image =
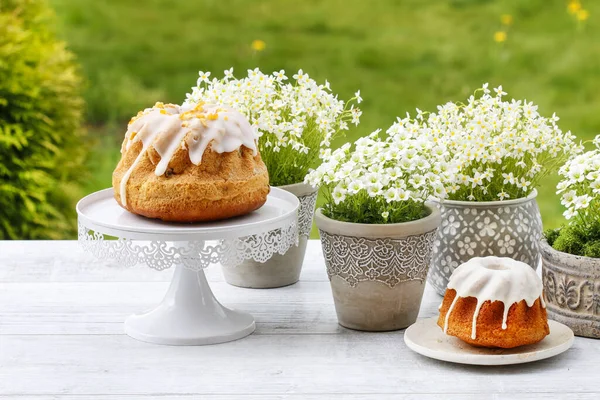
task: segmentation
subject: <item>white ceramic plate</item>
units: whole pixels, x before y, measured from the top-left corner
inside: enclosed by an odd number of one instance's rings
[[[540,360],[555,356],[569,349],[574,341],[574,335],[571,329],[557,321],[549,321],[550,334],[541,341],[535,344],[509,349],[495,349],[475,347],[468,344],[455,337],[446,335],[437,324],[437,317],[418,320],[405,331],[404,340],[408,347],[419,354],[435,359],[456,363],[476,365],[502,365],[526,363]]]

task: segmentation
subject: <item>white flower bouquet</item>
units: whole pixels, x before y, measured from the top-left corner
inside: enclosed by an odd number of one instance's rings
[[[359,139],[355,142],[355,149],[351,152],[349,143],[334,151],[326,150],[323,163],[307,175],[306,182],[314,186],[323,186],[325,194],[324,215],[339,221],[370,224],[398,223],[412,221],[425,217],[429,212],[424,202],[431,198],[444,198],[446,194],[445,185],[451,178],[451,171],[445,159],[446,151],[432,141],[416,136],[406,137],[395,134],[400,127],[397,122],[388,129],[386,138],[381,138],[381,131],[377,130],[367,137]]]
[[[485,83],[465,104],[450,102],[438,107],[437,113],[425,113],[418,109],[414,119],[409,116],[398,121],[398,127],[392,134],[403,139],[419,138],[434,143],[445,151],[447,163],[457,169],[447,187],[448,199],[467,201],[489,201],[521,198],[528,196],[544,177],[556,170],[577,148],[574,141],[575,137],[569,132],[563,133],[556,123],[560,119],[555,115],[549,118],[542,117],[538,112],[538,107],[530,102],[518,100],[504,101],[502,86],[495,89],[492,95]]]
[[[346,103],[333,94],[327,81],[321,86],[300,69],[293,77],[294,81],[290,83],[284,70],[270,74],[264,74],[257,68],[249,71],[247,77],[239,79],[235,78],[232,69],[226,70],[222,79],[210,79],[211,73],[201,71],[197,84],[186,97],[186,104],[202,102],[232,107],[245,115],[257,130],[259,137],[259,148],[262,157],[269,171],[270,181],[274,187],[302,182],[310,168],[318,166],[320,156],[328,149],[332,140],[341,132],[349,128],[348,123],[359,124],[361,112],[353,103],[361,103],[360,90]]]
[[[560,168],[559,173],[562,179],[557,186],[557,193],[562,194],[561,203],[566,209],[563,215],[570,223],[566,226],[554,231],[549,231],[545,234],[550,244],[557,250],[572,254],[600,258],[600,136],[596,136],[594,143],[595,149],[584,153],[575,155]]]

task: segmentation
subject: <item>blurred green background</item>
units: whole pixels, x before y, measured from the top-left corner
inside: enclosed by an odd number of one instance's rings
[[[433,110],[436,105],[451,100],[462,100],[485,81],[492,86],[502,85],[511,97],[535,101],[544,115],[558,114],[562,130],[570,130],[582,139],[593,138],[600,125],[600,1],[534,0],[429,0],[328,0],[291,1],[287,0],[211,0],[180,2],[161,0],[82,1],[78,0],[49,0],[57,15],[58,33],[79,60],[85,80],[86,122],[91,149],[87,164],[91,174],[82,187],[82,195],[111,185],[111,172],[120,157],[119,148],[129,118],[139,110],[158,101],[181,102],[196,80],[198,69],[221,76],[223,70],[232,66],[239,76],[257,66],[266,72],[283,69],[289,72],[302,68],[318,81],[330,80],[333,91],[347,99],[359,88],[364,99],[362,123],[342,140],[353,140],[378,128],[388,127],[396,117],[414,109]],[[538,199],[546,228],[560,225],[562,212],[554,188],[556,181],[554,177],[544,182]]]

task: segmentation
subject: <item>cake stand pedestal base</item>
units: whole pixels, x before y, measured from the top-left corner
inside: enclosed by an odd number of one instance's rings
[[[78,215],[79,231],[78,239],[84,248],[100,259],[109,259],[120,265],[129,266],[144,264],[153,269],[163,270],[172,266],[176,268],[169,288],[162,302],[153,310],[129,317],[125,323],[125,333],[135,339],[156,344],[175,345],[203,345],[221,343],[240,339],[255,331],[255,322],[250,314],[229,309],[221,305],[213,295],[202,269],[212,264],[225,264],[238,265],[247,260],[264,262],[277,254],[282,255],[299,242],[297,228],[299,201],[295,195],[278,188],[272,188],[264,205],[254,212],[231,219],[201,223],[172,223],[142,217],[128,212],[115,201],[113,188],[90,194],[79,201],[76,207]]]
[[[158,344],[175,345],[203,345],[221,343],[240,339],[252,333],[255,329],[255,323],[253,317],[248,313],[232,310],[222,306],[214,296],[209,286],[203,271],[194,271],[186,268],[181,265],[177,265],[169,288],[161,304],[154,309],[145,313],[131,316],[125,321],[125,333],[131,337],[139,340]]]

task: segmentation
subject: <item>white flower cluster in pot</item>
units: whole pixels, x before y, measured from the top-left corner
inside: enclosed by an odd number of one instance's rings
[[[467,104],[450,102],[437,107],[436,113],[425,113],[418,109],[415,119],[408,116],[398,121],[398,127],[392,134],[404,139],[418,138],[435,143],[446,151],[447,162],[457,167],[457,173],[452,176],[447,189],[449,198],[454,200],[485,201],[512,199],[527,196],[537,187],[543,177],[553,172],[579,148],[575,143],[575,137],[569,132],[563,133],[556,123],[560,119],[554,114],[549,119],[538,114],[538,106],[530,102],[518,100],[503,101],[505,94],[501,86],[490,91],[487,83],[468,99]]]
[[[306,182],[314,186],[324,186],[325,198],[324,213],[331,218],[348,222],[367,223],[393,223],[406,222],[424,217],[428,212],[424,202],[433,198],[440,199],[446,197],[446,184],[450,181],[453,169],[446,160],[447,151],[444,147],[417,135],[406,137],[395,133],[401,128],[398,122],[387,129],[387,135],[383,135],[379,129],[367,137],[356,140],[353,152],[349,143],[334,151],[326,150],[323,155],[324,161],[320,166],[307,175]]]
[[[341,132],[349,129],[349,122],[358,126],[362,112],[353,105],[362,101],[359,91],[346,103],[331,92],[329,82],[319,85],[302,70],[293,75],[293,81],[289,81],[284,70],[265,75],[260,69],[249,70],[246,77],[239,79],[235,78],[232,69],[225,70],[223,79],[210,78],[211,72],[200,72],[197,84],[187,96],[183,106],[193,105],[201,102],[226,106],[237,110],[246,116],[257,131],[259,138],[259,149],[269,171],[271,184],[276,186],[302,182],[308,170],[318,164],[320,155],[329,147],[332,140]]]
[[[564,213],[565,218],[573,221],[584,226],[589,226],[600,219],[600,135],[594,139],[595,149],[575,156],[570,159],[560,168],[559,173],[562,179],[557,186],[557,193],[562,194],[561,203],[566,209]]]

